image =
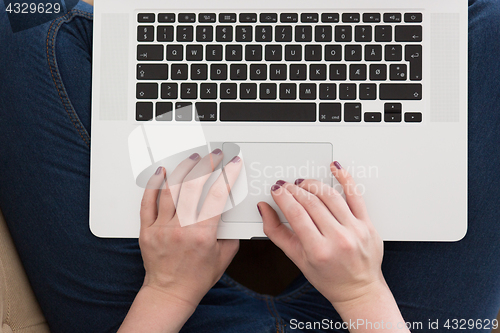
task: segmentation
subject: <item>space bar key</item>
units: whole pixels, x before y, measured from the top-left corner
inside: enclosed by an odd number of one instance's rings
[[[316,122],[316,103],[271,103],[249,102],[220,102],[220,121],[265,122]]]

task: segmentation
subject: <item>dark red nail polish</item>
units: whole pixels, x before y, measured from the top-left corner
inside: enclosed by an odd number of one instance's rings
[[[281,186],[277,184],[276,184],[272,186],[271,189],[273,192],[279,189]]]
[[[279,180],[275,183],[278,185],[283,186],[286,182],[282,180]]]
[[[339,162],[335,161],[334,164],[336,168],[340,170],[341,168],[342,170],[342,167]]]
[[[163,167],[159,166],[161,167],[158,167],[155,173],[155,175],[159,175],[162,171]]]
[[[242,159],[238,156],[236,156],[232,158],[230,162],[237,163]]]
[[[214,150],[213,149],[212,154],[219,155],[222,153],[221,149],[218,148]]]
[[[294,182],[295,185],[299,185],[305,180],[303,179],[298,179]]]
[[[201,156],[197,153],[193,153],[195,154],[192,154],[189,158],[192,160],[196,160]]]
[[[259,206],[257,203],[257,207],[260,215],[262,216],[262,214]]]

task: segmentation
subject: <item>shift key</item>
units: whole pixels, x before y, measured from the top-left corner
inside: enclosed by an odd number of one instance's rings
[[[422,84],[380,84],[379,90],[380,92],[380,100],[422,100]]]

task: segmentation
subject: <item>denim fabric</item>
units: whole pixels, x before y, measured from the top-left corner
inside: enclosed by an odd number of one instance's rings
[[[92,44],[92,7],[80,1],[74,8],[51,21],[13,34],[5,11],[0,11],[0,130],[2,141],[0,145],[0,205],[33,288],[53,332],[113,332],[117,330],[142,283],[144,272],[137,239],[100,239],[93,236],[88,227],[91,64]],[[500,176],[500,61],[500,2],[496,0],[469,1],[469,228],[466,238],[456,243],[386,242],[383,272],[407,322],[423,322],[425,332],[427,320],[466,319],[494,319],[500,305]],[[257,294],[224,275],[205,297],[185,326],[182,332],[295,332],[289,323],[292,318],[302,321],[341,320],[326,299],[301,276],[282,295],[275,297]]]

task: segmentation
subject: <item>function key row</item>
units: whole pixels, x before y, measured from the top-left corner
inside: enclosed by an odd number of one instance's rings
[[[294,13],[281,13],[279,16],[279,21],[283,23],[298,23],[300,17],[300,22],[305,23],[315,23],[320,22],[327,23],[339,23],[341,18],[343,23],[358,23],[362,21],[366,23],[377,23],[381,22],[392,23],[399,23],[403,22],[403,17],[405,23],[418,23],[422,22],[422,13],[404,13],[404,17],[401,13],[366,13],[362,14],[358,13],[344,13],[341,15],[338,13],[304,13],[300,14]],[[238,18],[240,23],[254,23],[258,22],[265,23],[278,23],[278,17],[278,13],[241,13],[237,15],[236,13],[222,13],[218,14],[212,13],[201,13],[197,15],[194,13],[161,13],[157,15],[154,13],[138,13],[138,23],[153,23],[157,21],[160,23],[171,23],[175,22],[184,23],[195,23],[198,15],[198,22],[203,23],[213,23],[217,22],[217,17],[219,23],[236,23]]]

